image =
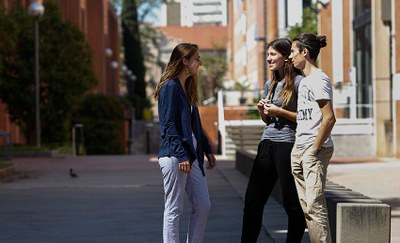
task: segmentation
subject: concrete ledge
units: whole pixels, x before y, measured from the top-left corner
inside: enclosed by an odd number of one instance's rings
[[[329,217],[330,229],[331,227],[332,242],[341,242],[345,243],[350,242],[340,238],[338,235],[339,231],[344,227],[348,227],[343,224],[343,218],[338,216],[339,212],[339,204],[367,205],[374,205],[377,207],[384,205],[381,200],[371,198],[358,192],[353,191],[349,189],[334,183],[330,181],[327,181],[325,191],[325,195],[327,203]],[[369,210],[369,208],[366,208],[363,213],[366,214],[364,217],[369,217],[366,215],[375,214]],[[352,242],[380,242],[384,243],[386,241],[364,241],[349,241]],[[363,228],[364,226],[360,224],[358,226],[356,223],[355,227],[359,227]],[[346,233],[341,233],[342,237],[349,238],[343,234]],[[390,231],[390,221],[388,225]],[[389,214],[389,222],[390,220],[390,212]],[[358,219],[354,219],[355,221],[360,220]],[[390,234],[387,236],[390,237]]]
[[[250,175],[253,163],[254,160],[256,155],[256,151],[246,150],[237,150],[236,153],[236,169],[237,169],[246,176],[249,177]]]
[[[326,181],[325,195],[327,202],[328,212],[332,238],[332,242],[344,243],[353,242],[376,242],[383,243],[390,242],[390,206],[377,199],[372,198],[330,181]],[[250,151],[236,150],[236,169],[245,175],[249,177],[250,175],[254,160],[256,155],[256,151]],[[282,203],[281,187],[278,180],[271,194],[278,202]],[[358,240],[363,238],[358,237],[363,233],[366,229],[369,235],[374,235],[378,238],[364,238],[367,240]],[[353,229],[349,230],[350,222]],[[355,239],[358,241],[351,241]]]
[[[12,157],[16,157],[14,158],[21,157],[51,157],[53,155],[51,151],[13,151],[12,153]]]
[[[386,204],[372,204],[364,203],[366,204],[354,203],[338,203],[337,208],[337,242],[344,243],[373,242],[386,243],[390,243],[390,206]]]

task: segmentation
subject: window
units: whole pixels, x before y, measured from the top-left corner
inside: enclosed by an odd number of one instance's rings
[[[354,44],[354,63],[357,71],[356,74],[356,89],[357,111],[357,118],[369,118],[373,117],[373,109],[372,102],[373,104],[372,75],[372,44],[371,21],[371,0],[356,0],[354,3],[354,18],[353,22]]]

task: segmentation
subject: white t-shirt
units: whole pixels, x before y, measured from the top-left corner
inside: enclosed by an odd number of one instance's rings
[[[322,121],[322,113],[316,100],[332,100],[332,86],[328,77],[321,69],[314,68],[309,75],[302,79],[299,86],[298,95],[297,118],[296,145],[298,149],[304,149],[313,144],[316,137]],[[333,142],[329,133],[329,136],[322,146],[325,147],[329,147],[333,146]]]

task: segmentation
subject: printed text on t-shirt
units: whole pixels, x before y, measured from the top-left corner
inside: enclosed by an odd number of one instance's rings
[[[297,120],[311,120],[312,118],[311,116],[313,108],[308,108],[306,109],[302,109],[298,110],[297,116]]]

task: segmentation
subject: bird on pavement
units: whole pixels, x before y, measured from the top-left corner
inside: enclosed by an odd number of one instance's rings
[[[72,168],[70,168],[69,173],[70,177],[73,178],[78,178],[78,175],[74,172]]]

